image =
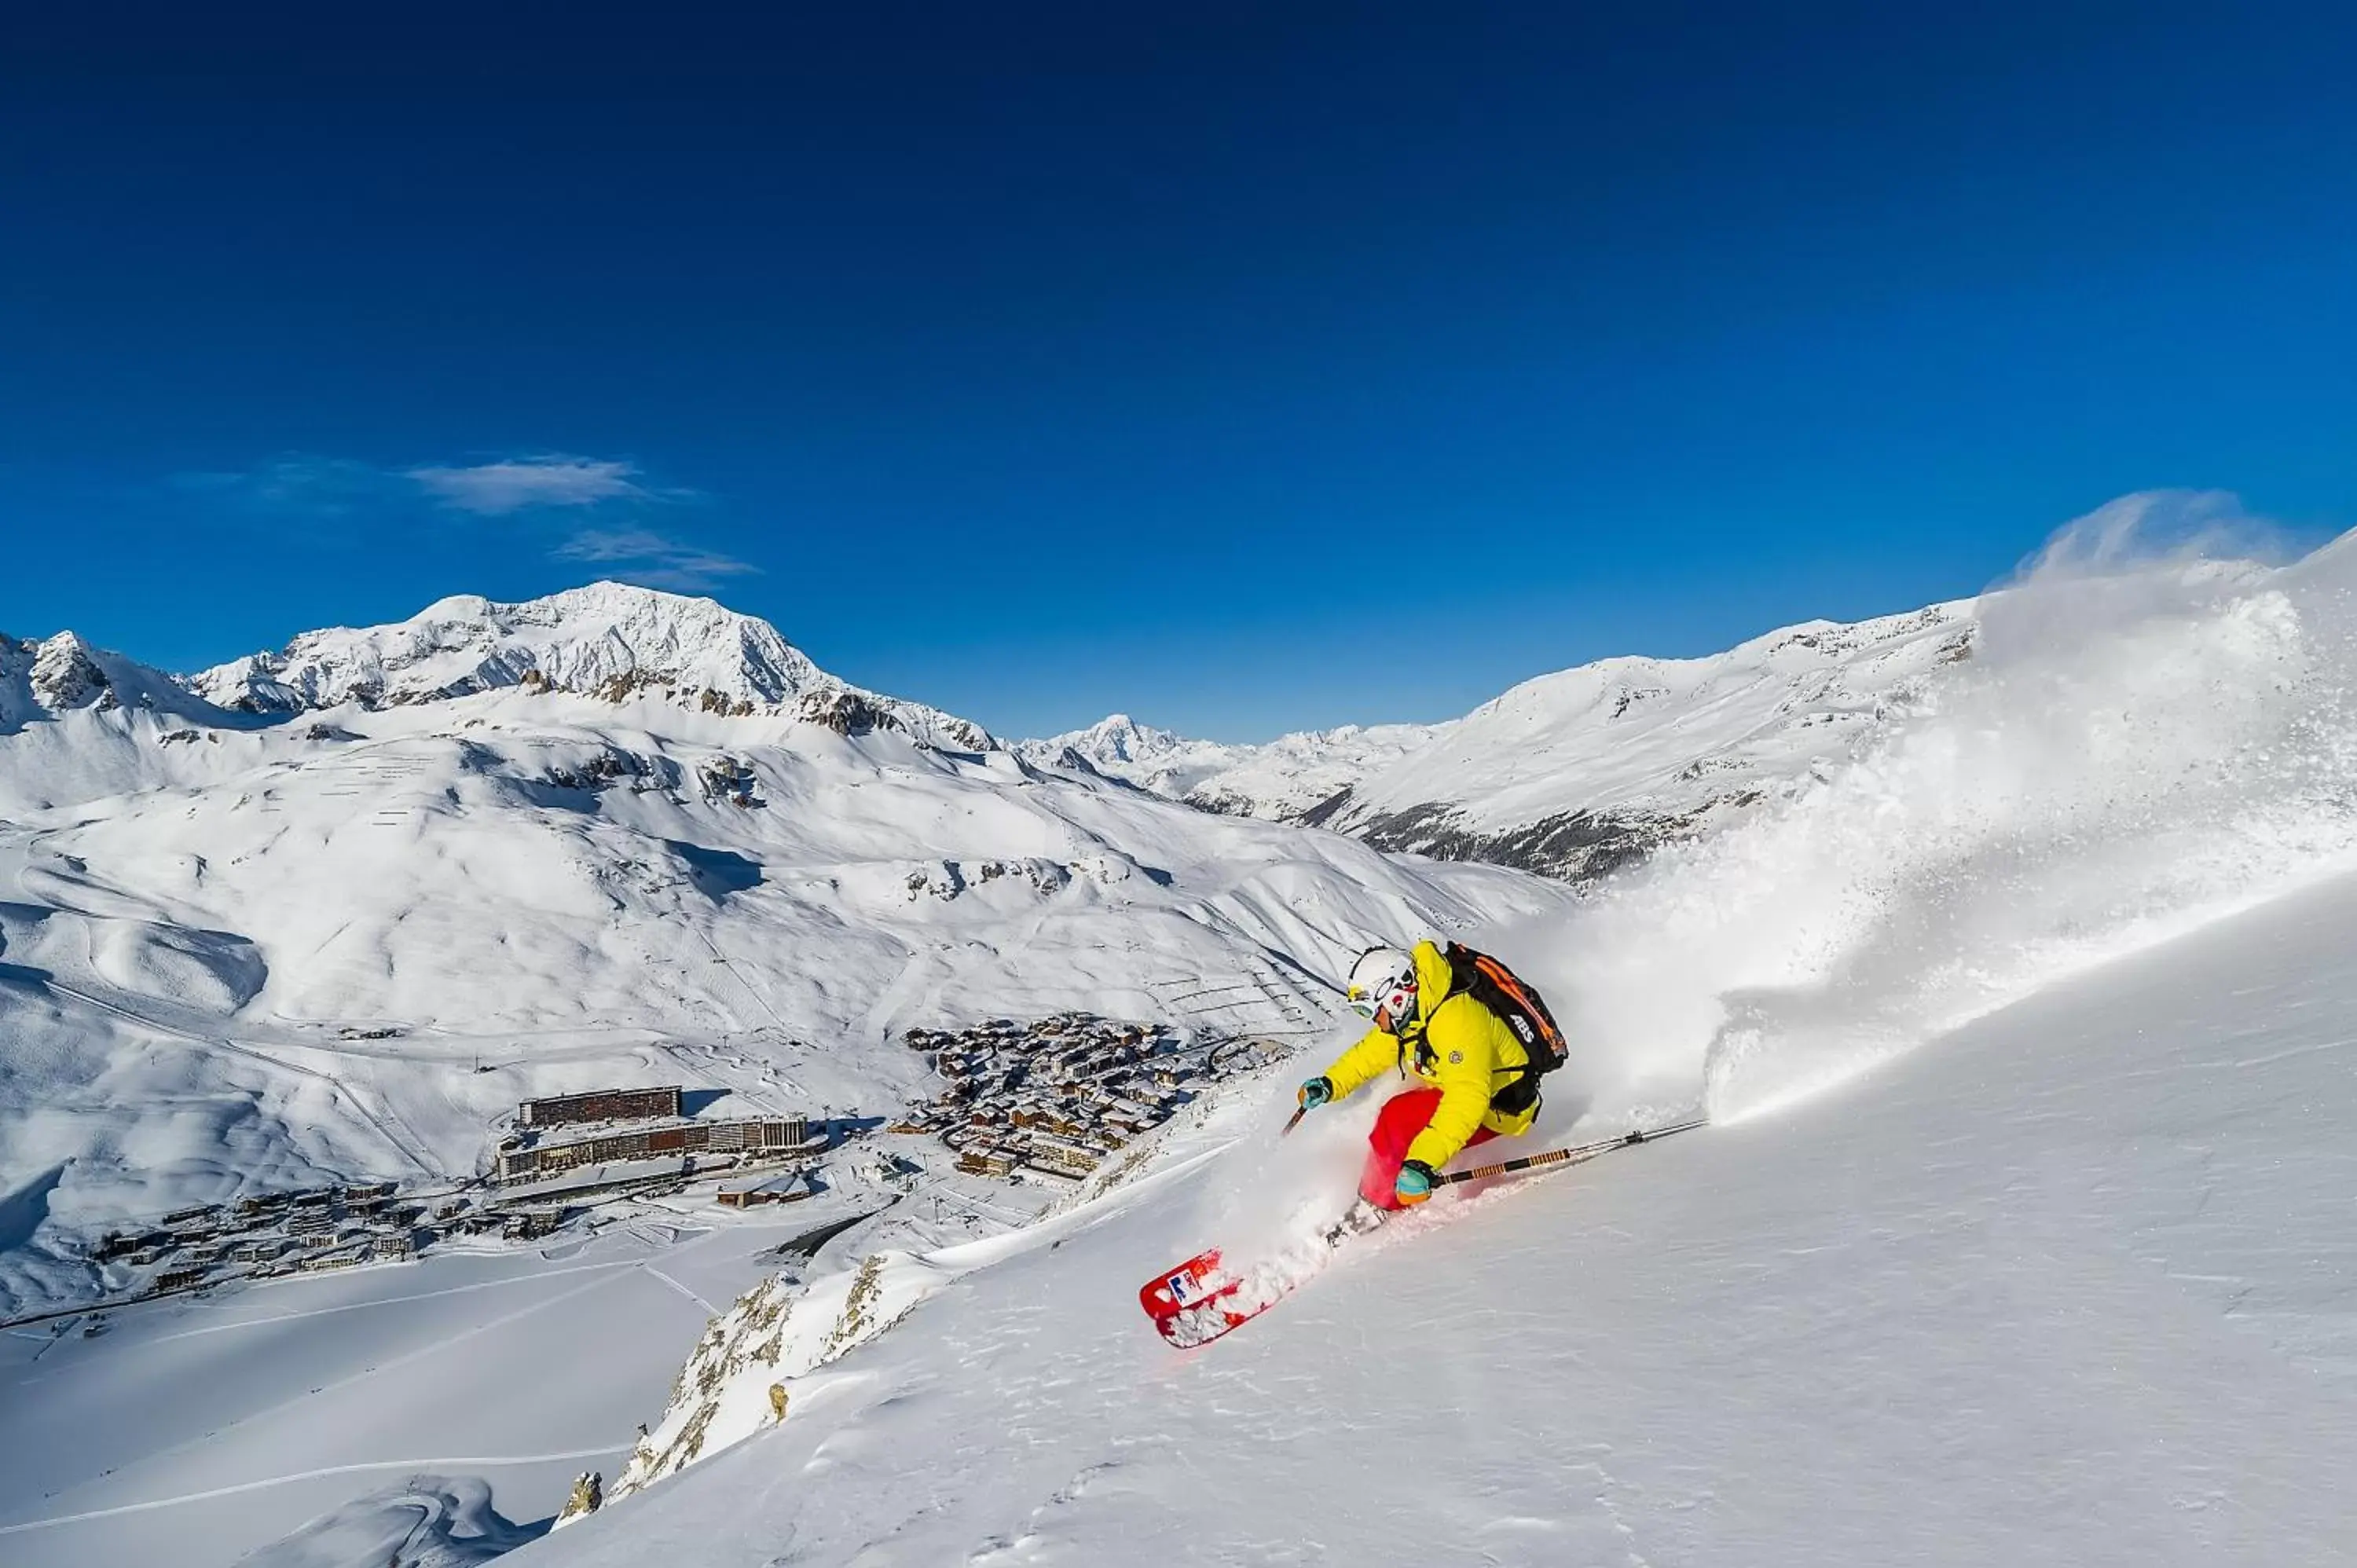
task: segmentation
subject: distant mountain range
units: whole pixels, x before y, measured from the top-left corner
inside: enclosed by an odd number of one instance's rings
[[[1299,821],[1322,802],[1424,745],[1440,732],[1437,726],[1408,725],[1358,726],[1297,733],[1258,746],[1186,738],[1115,714],[1090,728],[1048,739],[1017,743],[1017,752],[1042,768],[1084,768],[1209,811],[1282,821]]]
[[[1204,809],[1327,827],[1391,850],[1501,864],[1574,882],[1589,882],[1746,809],[1850,748],[1889,712],[1917,695],[1940,668],[1971,657],[1978,602],[1962,601],[1851,625],[1815,621],[1773,632],[1717,655],[1695,660],[1612,659],[1533,679],[1452,723],[1304,732],[1258,746],[1189,740],[1116,714],[1092,728],[1017,747],[1036,767],[1088,769]]]
[[[42,714],[125,707],[179,723],[238,728],[347,708],[366,713],[502,691],[565,693],[615,703],[651,700],[706,715],[813,722],[843,734],[891,730],[924,745],[975,754],[1005,751],[1041,773],[1105,779],[1210,811],[1332,829],[1387,850],[1504,865],[1577,883],[1589,882],[1748,808],[1850,747],[1943,666],[1971,656],[1978,602],[1962,601],[1855,624],[1805,622],[1699,660],[1611,659],[1530,680],[1455,722],[1310,730],[1254,746],[1185,737],[1115,714],[1092,727],[1047,739],[1003,743],[982,725],[922,703],[859,689],[823,671],[767,622],[703,600],[606,582],[515,605],[457,596],[392,626],[323,629],[188,677],[167,675],[63,633],[38,643],[0,638],[0,735]]]

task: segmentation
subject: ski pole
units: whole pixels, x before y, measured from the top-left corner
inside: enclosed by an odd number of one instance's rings
[[[1706,1116],[1652,1130],[1639,1130],[1607,1140],[1514,1159],[1437,1176],[1434,1185],[1449,1185],[1555,1165],[1582,1162],[1609,1151],[1652,1141],[1708,1124]]]
[[[1280,1138],[1286,1136],[1297,1126],[1307,1113],[1308,1106],[1298,1107],[1280,1130]]]

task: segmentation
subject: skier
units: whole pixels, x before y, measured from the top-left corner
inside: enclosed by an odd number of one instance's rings
[[[1539,1076],[1544,1070],[1513,1026],[1477,995],[1434,941],[1423,940],[1410,953],[1385,947],[1370,948],[1354,961],[1347,986],[1348,1001],[1373,1027],[1319,1076],[1302,1083],[1297,1099],[1303,1112],[1343,1099],[1394,1067],[1429,1086],[1406,1089],[1389,1099],[1375,1121],[1349,1229],[1357,1229],[1390,1211],[1425,1201],[1433,1192],[1440,1167],[1464,1148],[1528,1131],[1539,1110]]]
[[[1373,1128],[1356,1201],[1319,1239],[1329,1247],[1372,1228],[1395,1209],[1426,1200],[1443,1180],[1438,1170],[1465,1147],[1527,1132],[1537,1119],[1542,1076],[1566,1064],[1568,1047],[1542,995],[1496,959],[1451,941],[1444,948],[1426,940],[1409,951],[1371,948],[1354,961],[1347,997],[1373,1027],[1319,1076],[1301,1084],[1293,1124],[1309,1110],[1346,1097],[1396,1065],[1404,1080],[1411,1069],[1425,1085],[1397,1092],[1382,1107]],[[1190,1350],[1209,1344],[1267,1310],[1315,1273],[1316,1258],[1294,1251],[1243,1269],[1230,1263],[1216,1245],[1151,1278],[1138,1291],[1140,1305],[1167,1342]],[[1604,1154],[1707,1124],[1700,1117],[1482,1166],[1483,1176],[1577,1165]]]

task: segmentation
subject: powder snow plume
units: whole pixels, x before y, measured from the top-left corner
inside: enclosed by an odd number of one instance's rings
[[[1925,685],[1861,747],[1719,836],[1665,854],[1563,927],[1499,940],[1565,1003],[1597,1104],[1662,1104],[1695,1094],[1722,1120],[1760,1112],[1826,1087],[2062,976],[2312,882],[2357,860],[2357,533],[2287,565],[2271,564],[2227,497],[2170,493],[2127,497],[2066,528],[2012,581],[1984,598],[1975,655]]]

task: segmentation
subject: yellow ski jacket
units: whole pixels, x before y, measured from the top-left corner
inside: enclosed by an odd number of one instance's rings
[[[1443,1098],[1427,1125],[1411,1144],[1407,1156],[1437,1170],[1458,1153],[1481,1126],[1508,1136],[1525,1133],[1535,1119],[1536,1104],[1517,1113],[1501,1113],[1491,1107],[1492,1097],[1517,1081],[1529,1058],[1514,1030],[1468,993],[1450,994],[1451,968],[1436,943],[1424,940],[1411,950],[1417,979],[1417,1017],[1401,1036],[1373,1028],[1326,1069],[1338,1101],[1383,1074],[1397,1069],[1441,1090]]]

